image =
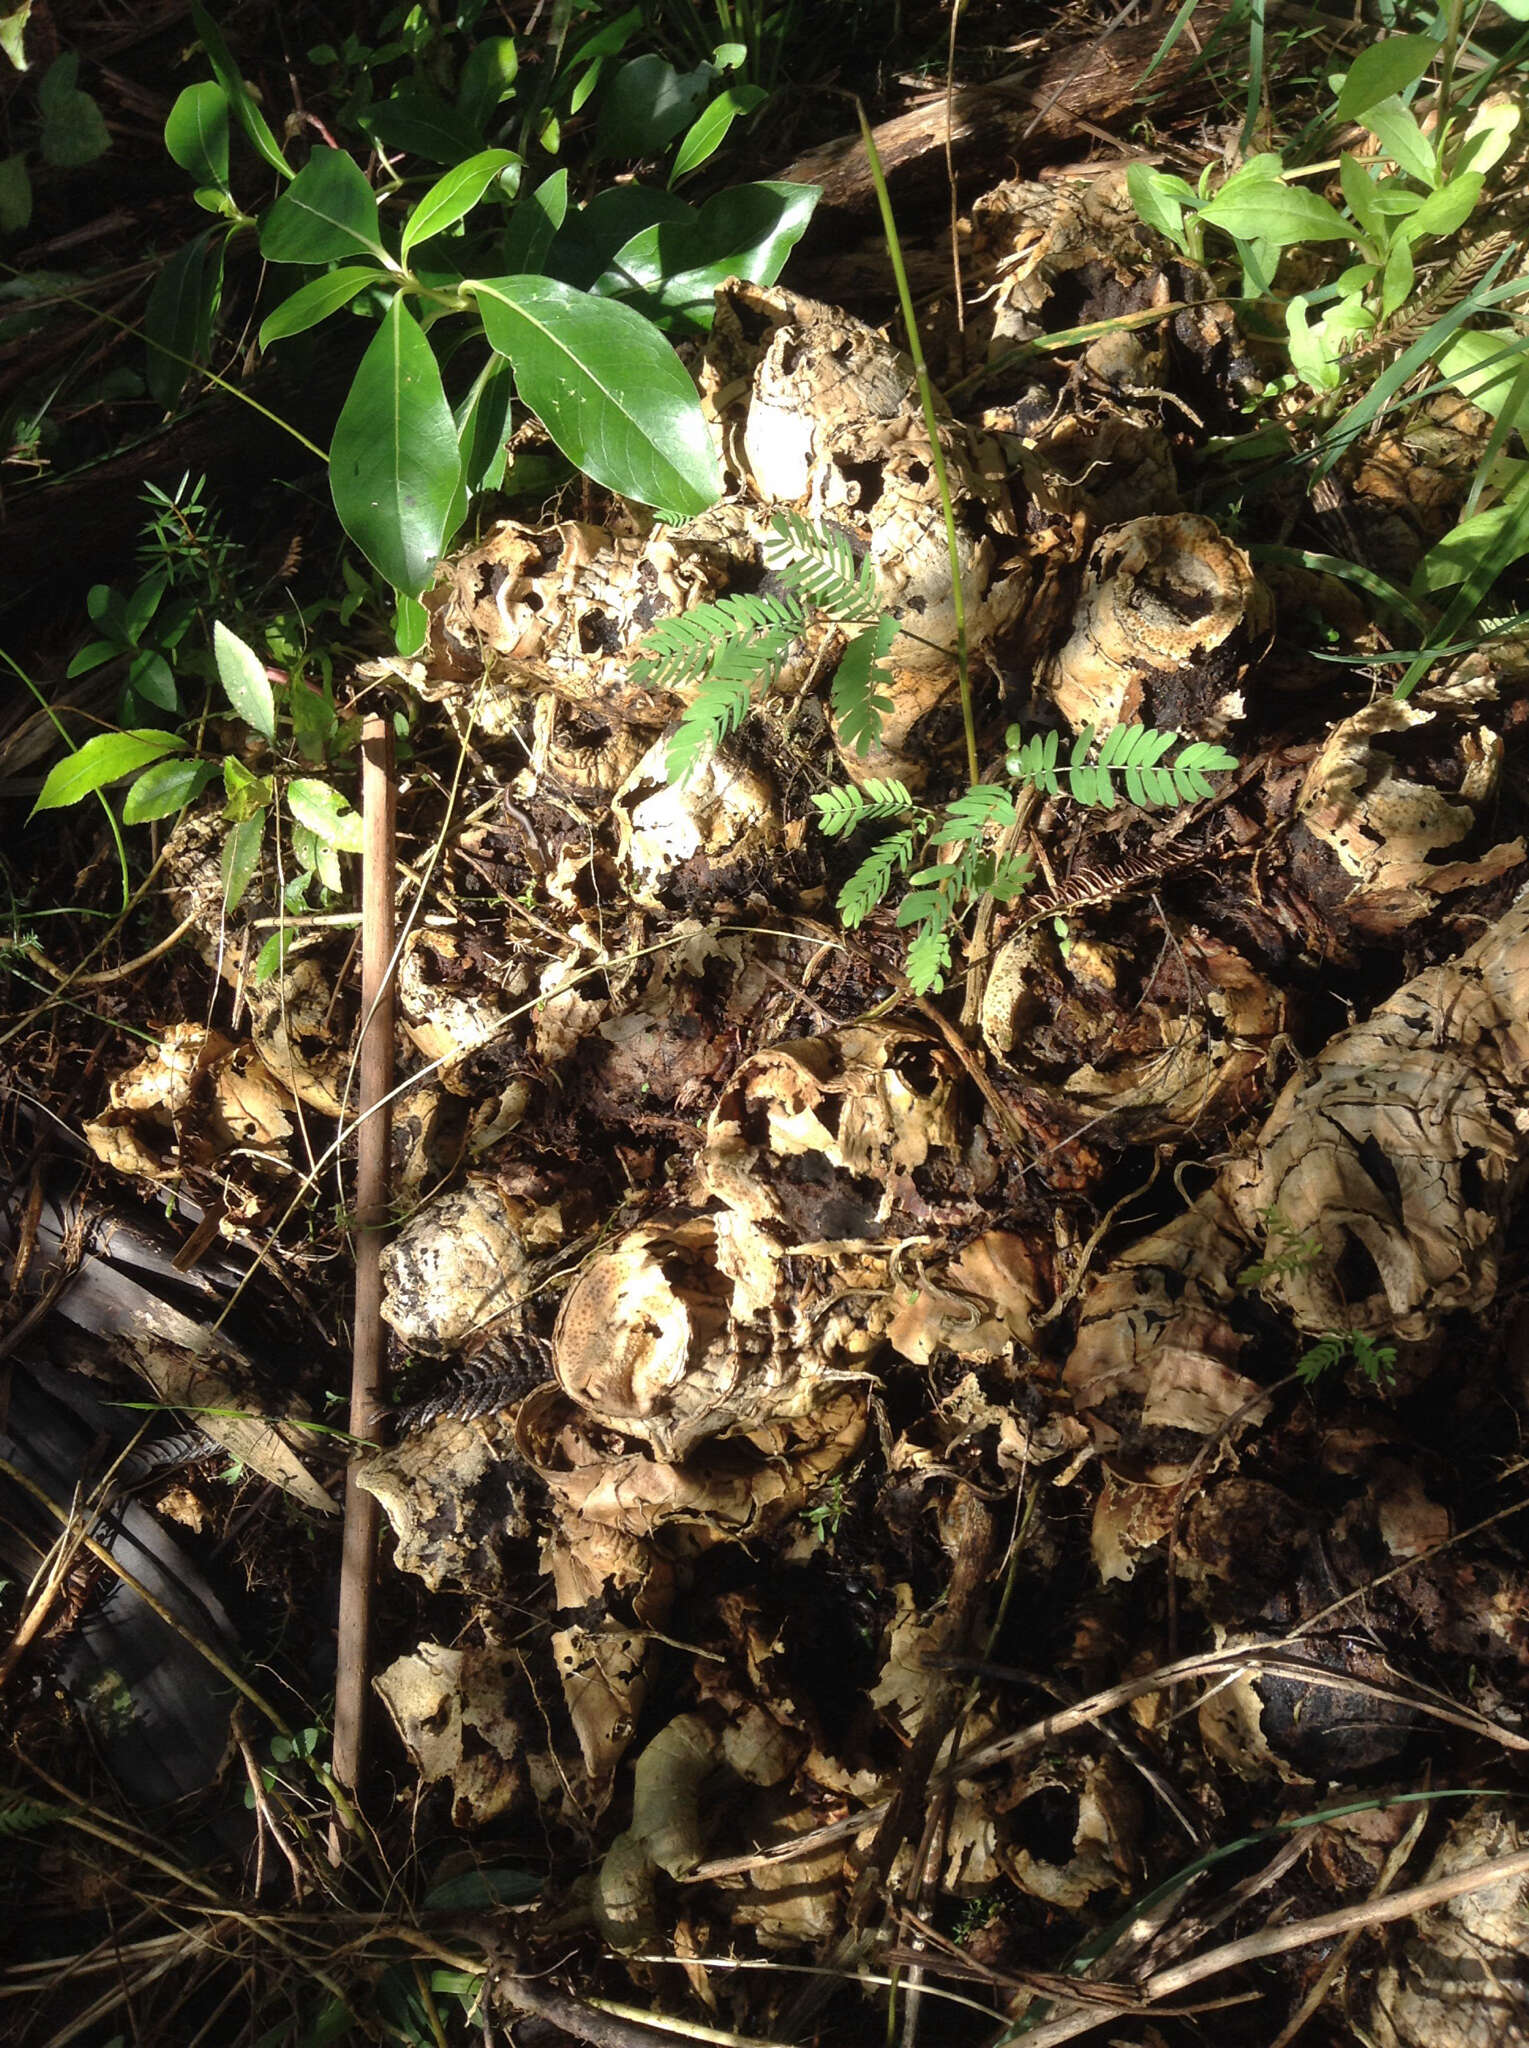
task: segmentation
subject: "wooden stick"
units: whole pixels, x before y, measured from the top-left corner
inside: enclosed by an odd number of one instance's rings
[[[362,1027],[359,1045],[353,1363],[349,1426],[353,1437],[366,1444],[375,1443],[383,1404],[383,1330],[380,1315],[382,1234],[388,1218],[390,1113],[394,1028],[392,987],[395,793],[391,725],[386,714],[371,714],[364,721],[362,736],[363,860],[362,895]],[[354,1457],[347,1475],[338,1625],[333,1771],[341,1787],[358,1791],[364,1763],[364,1731],[369,1692],[369,1625],[379,1513],[377,1500],[358,1485]],[[330,1860],[340,1861],[339,1825],[331,1829]]]

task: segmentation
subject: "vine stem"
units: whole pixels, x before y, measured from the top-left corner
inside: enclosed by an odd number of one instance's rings
[[[952,600],[956,631],[958,677],[970,785],[978,784],[980,776],[970,678],[964,596],[954,509],[940,436],[934,390],[924,358],[896,224],[873,133],[860,98],[854,102],[867,153],[919,393],[931,447],[931,458],[944,518],[952,581]]]

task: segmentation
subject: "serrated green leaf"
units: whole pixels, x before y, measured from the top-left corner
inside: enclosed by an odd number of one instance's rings
[[[242,900],[258,867],[267,818],[267,811],[259,808],[248,819],[232,824],[224,840],[220,860],[224,888],[223,909],[225,915],[232,914]]]
[[[229,99],[220,85],[210,79],[186,87],[177,97],[164,129],[165,146],[172,159],[190,174],[198,185],[227,190],[229,169]]]
[[[596,483],[675,518],[691,517],[706,509],[720,494],[723,476],[692,379],[657,330],[630,307],[581,293],[554,279],[522,276],[478,281],[473,285],[491,345],[512,363],[520,396],[565,455]]]
[[[139,825],[172,816],[202,793],[217,773],[217,763],[188,758],[164,759],[149,767],[130,787],[124,800],[123,819],[126,824]]]
[[[368,285],[387,281],[387,274],[371,266],[345,266],[311,280],[282,302],[267,316],[259,331],[259,346],[263,351],[277,341],[310,329],[347,305]]]
[[[456,494],[461,467],[456,432],[431,346],[401,297],[395,297],[362,360],[335,426],[330,455],[330,487],[340,523],[371,563],[401,594],[415,599],[427,586],[446,541],[446,522]]]
[[[269,741],[275,741],[276,719],[273,690],[260,657],[238,636],[220,622],[215,622],[213,636],[215,661],[226,696],[235,713],[253,730]]]
[[[262,223],[259,239],[261,254],[271,262],[320,263],[364,254],[383,261],[386,256],[380,233],[376,198],[361,170],[346,152],[328,147],[315,150],[304,168],[274,203]]]
[[[407,263],[412,248],[453,225],[476,205],[490,185],[509,167],[521,163],[514,151],[493,148],[475,154],[446,172],[419,200],[402,234],[400,258]]]
[[[183,753],[188,745],[182,737],[148,728],[96,734],[49,771],[33,807],[33,813],[66,807],[172,753]]]
[[[362,850],[363,818],[336,789],[324,782],[308,778],[297,778],[287,786],[286,796],[291,815],[321,842],[342,851],[359,854]]]

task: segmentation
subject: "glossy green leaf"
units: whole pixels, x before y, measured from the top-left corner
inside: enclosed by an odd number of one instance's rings
[[[219,29],[199,0],[191,0],[190,10],[196,33],[216,78],[250,140],[272,169],[289,180],[293,174],[276,140],[235,64]]]
[[[77,88],[78,54],[67,50],[56,57],[38,83],[38,99],[41,116],[40,150],[47,164],[62,168],[78,168],[93,162],[110,149],[110,135],[95,99]]]
[[[1357,120],[1377,104],[1397,94],[1419,79],[1440,54],[1439,40],[1429,35],[1391,36],[1359,52],[1339,91],[1335,110],[1338,120]]]
[[[568,172],[561,167],[520,200],[510,218],[503,245],[506,271],[511,274],[540,274],[549,249],[566,218],[568,205]]]
[[[149,728],[97,734],[50,770],[33,807],[33,812],[64,808],[168,755],[186,751],[186,741],[178,736]]]
[[[595,141],[596,154],[609,158],[650,158],[659,155],[668,143],[694,120],[716,83],[716,73],[709,63],[682,74],[662,57],[651,53],[628,61],[616,71],[602,99]]]
[[[590,297],[550,278],[510,277],[474,284],[490,344],[513,363],[518,392],[562,451],[595,482],[679,519],[695,515],[715,501],[723,485],[718,461],[694,385],[671,348],[653,326],[631,308],[611,300]]]
[[[483,130],[462,111],[423,87],[408,84],[399,86],[387,100],[378,102],[357,116],[358,126],[388,151],[400,151],[446,165],[455,164],[483,149]]]
[[[225,694],[235,714],[257,733],[269,741],[275,739],[276,721],[273,690],[260,657],[237,635],[219,621],[214,624],[213,635],[215,661]]]
[[[310,329],[350,303],[369,284],[389,282],[387,274],[369,266],[343,266],[310,281],[277,306],[262,324],[259,334],[259,345],[263,351],[276,341]]]
[[[25,73],[29,67],[25,52],[25,33],[31,14],[32,0],[11,0],[0,19],[0,49],[18,73]]]
[[[165,264],[152,289],[143,315],[147,348],[147,382],[152,397],[167,410],[173,408],[193,370],[205,365],[221,295],[226,239],[222,231],[207,228]]]
[[[462,512],[465,516],[465,497],[500,486],[506,461],[513,382],[509,365],[502,356],[494,355],[478,375],[469,396],[455,412],[464,498]]]
[[[324,843],[346,852],[361,853],[363,818],[335,788],[317,779],[296,778],[287,786],[286,797],[292,816]]]
[[[174,815],[203,792],[218,771],[215,763],[191,758],[164,759],[150,767],[132,784],[124,800],[123,821],[130,825],[138,825]]]
[[[330,488],[343,527],[374,567],[400,592],[415,596],[425,588],[439,558],[460,472],[456,430],[444,393],[439,367],[427,340],[401,297],[396,296],[363,358],[337,421],[330,451]]]
[[[400,256],[407,263],[411,248],[455,224],[476,205],[486,190],[506,168],[521,162],[513,150],[495,149],[477,153],[444,174],[420,199],[403,232]]]
[[[119,640],[98,639],[81,648],[70,661],[66,670],[66,677],[71,678],[90,672],[122,654],[124,650]]]
[[[248,818],[231,826],[223,842],[220,865],[224,886],[223,908],[226,915],[236,909],[246,893],[258,867],[268,814],[264,808],[257,810]]]
[[[758,85],[742,84],[726,90],[704,108],[684,136],[669,177],[670,186],[708,160],[719,148],[736,120],[753,112],[770,97],[766,89]]]
[[[647,228],[616,253],[607,272],[592,289],[612,296],[641,291],[639,309],[660,322],[695,331],[708,331],[713,321],[715,288],[731,275],[766,284],[773,282],[808,224],[821,193],[817,187],[783,182],[729,187],[709,200],[690,223]]]
[[[399,654],[407,657],[420,653],[428,637],[430,616],[425,606],[415,597],[399,592],[396,598],[394,614],[394,645]]]
[[[544,267],[548,273],[572,285],[586,289],[604,272],[613,256],[643,230],[661,223],[694,223],[698,210],[676,194],[635,183],[610,187],[568,216],[548,253]]]
[[[1302,242],[1352,239],[1352,229],[1329,203],[1317,193],[1269,179],[1235,185],[1231,182],[1201,210],[1201,219],[1236,237],[1268,241],[1282,247]]]
[[[1438,182],[1438,165],[1436,152],[1415,118],[1399,99],[1391,98],[1369,108],[1363,118],[1363,125],[1374,133],[1391,159],[1405,171],[1431,187]]]
[[[270,980],[284,966],[287,953],[295,935],[291,929],[284,927],[273,933],[262,946],[256,958],[253,975],[254,985],[259,986]]]
[[[456,96],[457,110],[479,132],[484,131],[492,114],[513,93],[518,71],[518,55],[514,38],[507,36],[487,37],[475,45],[462,65]]]
[[[174,161],[189,173],[198,185],[227,189],[229,170],[229,104],[227,95],[216,81],[203,81],[185,88],[178,96],[165,125],[165,147]]]
[[[260,229],[260,253],[272,262],[319,263],[365,254],[382,259],[385,254],[380,234],[376,199],[362,172],[350,156],[338,149],[317,149],[302,170],[271,207]]]

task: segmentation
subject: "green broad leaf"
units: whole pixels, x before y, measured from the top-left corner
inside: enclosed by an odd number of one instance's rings
[[[1526,550],[1525,512],[1529,499],[1529,489],[1520,484],[1501,503],[1456,525],[1429,549],[1413,576],[1413,589],[1425,595],[1462,585],[1481,562],[1497,551],[1502,551],[1505,565]]]
[[[66,807],[172,753],[184,753],[188,743],[181,737],[149,728],[97,734],[49,771],[31,813]]]
[[[396,651],[406,657],[419,654],[427,642],[429,630],[429,613],[419,599],[398,591],[394,614],[394,640]]]
[[[591,289],[605,295],[641,294],[638,308],[660,324],[697,332],[709,332],[714,314],[716,288],[732,275],[763,284],[773,283],[806,227],[821,194],[817,187],[781,182],[731,187],[711,198],[690,222],[654,225],[642,231],[617,252],[604,276]]]
[[[363,825],[362,817],[338,791],[328,784],[315,779],[297,778],[286,787],[286,799],[293,817],[323,843],[349,853],[361,853]]]
[[[568,205],[568,171],[560,168],[521,198],[510,218],[503,245],[507,274],[540,274],[549,248],[565,221]]]
[[[280,928],[270,936],[260,949],[255,962],[253,977],[256,986],[262,985],[281,971],[285,964],[287,953],[295,935],[289,928]]]
[[[390,152],[399,151],[445,165],[454,165],[482,150],[484,139],[481,127],[464,112],[425,88],[409,83],[398,86],[387,100],[377,102],[356,117],[359,125],[374,141]]]
[[[177,758],[163,760],[151,766],[132,784],[124,799],[123,820],[128,825],[143,824],[174,815],[202,793],[218,772],[217,764],[203,760]]]
[[[369,266],[343,266],[308,282],[276,307],[261,325],[258,344],[263,351],[275,342],[308,330],[344,307],[369,285],[389,282],[387,274]]]
[[[214,81],[203,81],[185,88],[178,96],[165,125],[164,138],[168,155],[200,185],[227,190],[229,171],[229,101],[222,87]]]
[[[45,161],[58,168],[78,168],[93,162],[110,149],[110,135],[96,100],[76,87],[79,58],[74,51],[64,51],[53,62],[39,80],[38,98],[41,115],[40,148]]]
[[[1406,234],[1409,241],[1416,241],[1424,237],[1444,237],[1454,234],[1469,218],[1480,201],[1483,179],[1479,173],[1469,172],[1452,177],[1448,183],[1431,192],[1406,221]]]
[[[1128,192],[1138,215],[1145,224],[1159,232],[1181,250],[1184,246],[1183,218],[1185,202],[1197,203],[1193,190],[1181,179],[1164,174],[1145,164],[1133,163],[1127,171]]]
[[[709,62],[682,74],[662,57],[651,53],[628,61],[616,71],[602,99],[594,149],[599,157],[633,159],[657,157],[669,142],[696,118],[718,78]]]
[[[1339,120],[1356,121],[1380,103],[1419,80],[1440,55],[1439,40],[1428,35],[1392,36],[1361,51],[1346,76],[1337,98],[1336,115]]]
[[[190,12],[197,36],[217,80],[251,142],[272,169],[289,180],[293,174],[271,130],[237,68],[219,29],[199,0],[191,0]]]
[[[1431,188],[1438,183],[1439,173],[1436,152],[1412,114],[1398,98],[1389,98],[1366,109],[1362,124],[1374,133],[1391,159],[1405,171]]]
[[[753,112],[770,97],[766,89],[758,85],[740,84],[725,91],[710,103],[695,120],[683,138],[668,180],[670,186],[710,159],[721,145],[736,120]]]
[[[25,73],[29,68],[24,49],[25,32],[31,14],[32,0],[14,0],[0,18],[0,49],[18,73]]]
[[[0,233],[19,233],[29,225],[32,212],[32,187],[24,153],[14,153],[0,159]]]
[[[1340,180],[1346,204],[1365,235],[1376,245],[1377,255],[1384,247],[1386,232],[1385,216],[1375,203],[1375,183],[1367,170],[1350,154],[1344,152],[1339,159]]]
[[[240,904],[257,870],[267,822],[267,811],[261,807],[246,819],[232,825],[223,842],[220,864],[224,887],[223,910],[225,915],[231,914]]]
[[[1455,170],[1457,175],[1466,171],[1484,174],[1494,168],[1512,146],[1522,115],[1519,100],[1504,96],[1492,98],[1477,109],[1467,128],[1455,155]]]
[[[514,38],[507,36],[487,37],[474,46],[462,65],[456,96],[457,111],[480,134],[497,108],[513,95],[518,69],[518,55]]]
[[[262,223],[259,239],[261,254],[271,262],[322,263],[363,254],[386,261],[380,232],[376,199],[361,170],[346,152],[325,147],[315,151],[288,189],[277,198]]]
[[[497,355],[490,358],[455,415],[461,469],[460,484],[461,511],[447,522],[450,532],[465,515],[467,500],[478,492],[499,488],[505,471],[513,381],[508,361]]]
[[[477,204],[488,187],[506,170],[521,163],[515,152],[503,148],[478,152],[443,175],[421,198],[404,229],[400,249],[401,260],[407,262],[411,250],[418,244],[454,225]]]
[[[618,302],[590,297],[550,278],[508,277],[473,284],[491,346],[512,362],[519,394],[564,454],[599,485],[679,519],[695,515],[717,500],[722,486],[720,466],[694,385],[667,342],[638,312]]]
[[[152,648],[139,651],[130,662],[126,679],[126,687],[145,704],[162,711],[179,712],[180,704],[173,673],[162,654]]]
[[[1496,419],[1500,417],[1520,371],[1528,358],[1525,341],[1514,329],[1501,327],[1456,333],[1435,357],[1438,372],[1458,394]],[[1457,527],[1444,541],[1453,541],[1465,528]]]
[[[711,54],[711,61],[719,72],[739,69],[746,64],[748,55],[747,43],[730,41],[717,44]]]
[[[219,621],[214,624],[213,635],[215,661],[225,694],[234,712],[254,731],[269,741],[275,741],[276,719],[273,690],[260,657],[237,635]]]
[[[304,759],[316,764],[324,761],[337,726],[337,719],[332,701],[325,692],[302,681],[294,681],[289,690],[288,705],[296,747]]]
[[[447,519],[456,495],[460,466],[456,432],[431,346],[401,296],[395,297],[362,360],[338,418],[330,449],[330,482],[335,507],[344,528],[372,565],[402,594],[416,598],[427,585],[445,544]]]
[[[1413,291],[1415,274],[1410,235],[1398,235],[1389,252],[1383,275],[1380,313],[1381,321],[1389,320],[1406,302]]]
[[[66,677],[70,679],[90,672],[122,654],[124,650],[119,641],[99,639],[89,643],[79,650],[70,661],[66,669]]]
[[[500,1904],[519,1904],[538,1896],[543,1888],[543,1880],[533,1873],[510,1865],[493,1869],[468,1870],[432,1886],[422,1903],[428,1909],[469,1910]]]
[[[1201,219],[1238,238],[1266,240],[1282,247],[1303,242],[1351,239],[1351,228],[1329,202],[1316,193],[1272,179],[1242,184],[1231,181],[1202,210]]]
[[[613,256],[643,230],[661,223],[693,224],[698,211],[679,195],[654,187],[633,183],[610,187],[569,214],[548,253],[543,269],[570,285],[587,289],[605,271]]]
[[[151,291],[143,316],[147,349],[147,383],[151,396],[168,411],[176,406],[189,376],[206,363],[221,295],[227,239],[221,230],[209,228],[194,238],[164,266]]]
[[[169,569],[162,569],[141,579],[123,604],[122,621],[127,638],[136,644],[158,610],[169,581]]]

